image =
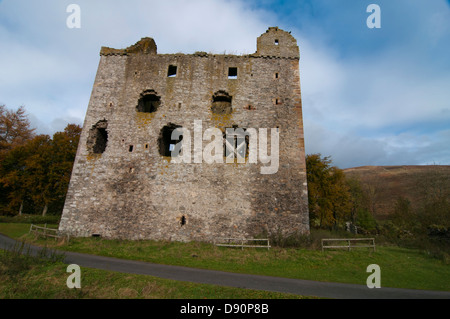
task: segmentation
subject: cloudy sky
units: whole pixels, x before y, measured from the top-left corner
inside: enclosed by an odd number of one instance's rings
[[[271,26],[277,26],[292,33],[297,40],[301,51],[300,69],[307,154],[320,153],[324,156],[331,156],[334,164],[341,168],[368,165],[410,165],[433,164],[450,165],[450,0],[300,0],[296,1],[280,0],[171,0],[161,1],[127,0],[0,0],[0,103],[12,109],[24,104],[38,133],[52,134],[64,128],[67,123],[83,123],[99,60],[100,46],[124,48],[147,36],[155,38],[160,53],[207,51],[217,53],[248,54],[256,51],[256,38]],[[370,29],[365,22],[370,14],[365,11],[372,2],[381,8],[381,29]],[[78,4],[81,10],[81,28],[68,29],[66,21],[70,14],[65,11],[70,4]]]

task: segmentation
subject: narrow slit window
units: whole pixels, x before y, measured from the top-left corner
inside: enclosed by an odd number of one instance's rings
[[[275,79],[278,79],[279,77],[279,73],[277,73],[279,72],[275,73]]]
[[[228,71],[228,79],[237,79],[238,72],[237,67],[230,67]]]
[[[173,65],[169,65],[168,69],[168,73],[167,76],[170,77],[176,77],[177,73],[177,66]]]
[[[134,146],[133,145],[129,145],[129,152],[133,152],[133,150]]]

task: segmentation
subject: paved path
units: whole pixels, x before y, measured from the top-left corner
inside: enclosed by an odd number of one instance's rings
[[[76,264],[82,267],[86,267],[120,272],[146,275],[175,280],[235,287],[289,293],[306,296],[313,296],[329,298],[349,299],[450,299],[450,292],[421,290],[390,288],[370,289],[363,285],[322,282],[266,276],[242,274],[177,266],[154,264],[146,262],[135,261],[70,252],[59,252],[65,255],[64,262],[68,264]],[[11,249],[18,242],[0,233],[0,249]],[[28,245],[32,254],[37,253],[41,248]]]

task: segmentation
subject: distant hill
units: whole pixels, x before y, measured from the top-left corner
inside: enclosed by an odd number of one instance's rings
[[[344,169],[345,175],[350,178],[357,178],[365,188],[371,192],[374,199],[375,212],[376,218],[383,219],[393,212],[396,200],[401,196],[409,200],[413,208],[417,207],[428,196],[433,196],[437,194],[445,194],[450,197],[450,166],[433,165],[423,166],[367,166]]]

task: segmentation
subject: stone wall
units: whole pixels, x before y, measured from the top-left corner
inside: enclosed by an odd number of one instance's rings
[[[189,240],[211,240],[215,237],[254,237],[264,232],[289,234],[294,232],[309,233],[309,227],[299,68],[299,51],[295,39],[288,33],[277,28],[270,29],[257,40],[256,54],[241,56],[208,54],[201,52],[194,54],[158,54],[154,40],[147,37],[127,49],[102,48],[100,61],[86,116],[59,230],[74,236],[100,235],[107,238]],[[194,121],[201,121],[201,133],[213,127],[223,130],[233,127],[261,129],[267,128],[270,142],[270,129],[278,129],[280,154],[277,174],[261,174],[262,163],[195,163],[175,163],[171,157],[162,156],[160,151],[163,127],[180,126],[190,131],[194,153]],[[231,112],[212,112],[213,97],[225,92],[231,99]],[[97,140],[106,139],[106,147],[103,152],[95,152],[92,143]],[[155,105],[156,112],[141,112],[145,103],[150,110]],[[202,149],[210,141],[202,141]]]

